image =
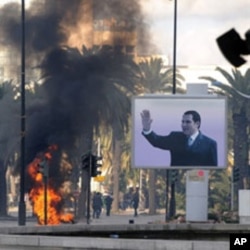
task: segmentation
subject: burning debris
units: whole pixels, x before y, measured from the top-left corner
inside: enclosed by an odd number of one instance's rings
[[[48,168],[52,167],[51,162],[53,155],[53,151],[57,150],[57,146],[52,144],[45,153],[41,153],[37,155],[33,161],[28,165],[27,171],[33,183],[32,187],[29,193],[29,199],[33,207],[33,213],[37,216],[38,224],[42,225],[46,224],[53,225],[63,223],[74,223],[74,216],[70,213],[64,213],[63,208],[63,203],[62,194],[54,187],[53,183],[53,179],[49,179],[48,175],[48,185],[45,185],[45,173],[42,171],[48,171],[44,168]],[[42,162],[45,161],[46,167],[44,166],[43,170],[41,170]]]

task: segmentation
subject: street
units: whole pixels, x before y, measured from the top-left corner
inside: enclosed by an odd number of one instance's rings
[[[111,213],[111,215],[106,217],[105,210],[103,210],[101,215],[99,219],[90,219],[90,224],[98,225],[99,224],[117,224],[115,225],[124,224],[160,224],[165,223],[165,215],[163,210],[158,211],[158,214],[154,215],[148,215],[148,211],[147,210],[139,212],[139,215],[136,217],[133,216],[133,209],[128,209],[125,211],[120,211],[117,213]],[[9,227],[18,225],[18,212],[17,208],[15,208],[10,211],[9,212],[9,217],[5,218],[0,218],[0,227],[4,227],[8,226]],[[30,211],[26,211],[26,224],[24,225],[31,226],[37,225],[37,219],[31,216],[32,215]],[[87,223],[85,222],[77,222],[80,223]]]

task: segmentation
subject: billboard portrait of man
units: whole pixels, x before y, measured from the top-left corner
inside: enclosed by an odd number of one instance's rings
[[[152,96],[150,97],[140,97],[134,100],[134,111],[133,162],[133,167],[162,168],[168,167],[183,168],[191,168],[195,167],[206,168],[224,168],[226,164],[226,111],[225,98],[202,98],[178,97],[172,98]]]

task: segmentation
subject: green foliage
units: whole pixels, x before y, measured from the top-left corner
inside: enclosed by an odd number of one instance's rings
[[[231,185],[230,178],[226,170],[212,170],[210,171],[209,182],[209,208],[210,208],[218,212],[228,211],[230,208],[230,183]]]
[[[229,129],[230,127],[229,134],[230,142],[229,146],[231,146],[230,151],[232,149],[234,157],[234,165],[240,168],[240,180],[238,188],[242,189],[250,187],[250,182],[249,177],[247,174],[247,168],[249,160],[249,136],[250,106],[250,69],[247,69],[244,76],[241,71],[237,69],[232,69],[231,73],[229,73],[225,70],[219,67],[215,69],[222,74],[226,81],[227,82],[223,83],[211,77],[199,77],[211,82],[213,88],[213,92],[218,94],[228,96],[228,109],[231,116],[229,120]]]
[[[184,193],[176,192],[176,206],[177,210],[183,211],[184,209],[184,212],[186,208],[185,203],[186,199],[185,201],[186,194]]]
[[[7,193],[6,172],[10,164],[14,164],[14,155],[19,152],[18,148],[20,137],[19,122],[19,102],[15,99],[16,95],[16,89],[12,82],[3,82],[0,86],[0,114],[1,118],[0,127],[0,184],[0,216],[7,216]]]
[[[163,64],[163,60],[160,58],[154,58],[152,56],[149,60],[145,60],[139,63],[139,67],[141,71],[141,82],[144,88],[144,93],[170,92],[171,93],[173,86],[173,69],[171,68],[165,69]],[[178,68],[176,71],[176,76],[177,92],[182,92],[183,94],[184,90],[181,87],[183,81],[185,80],[183,76],[179,73]]]
[[[124,192],[123,193],[127,192],[128,183],[134,183],[131,185],[135,186],[138,185],[140,176],[139,178],[140,173],[138,172],[141,170],[137,169],[130,169],[125,168],[121,169],[119,177],[119,188],[120,192]]]

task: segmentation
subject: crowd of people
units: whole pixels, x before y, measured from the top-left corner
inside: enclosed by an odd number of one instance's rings
[[[99,219],[103,211],[105,208],[106,216],[110,216],[111,211],[112,207],[113,199],[112,195],[110,193],[106,193],[102,194],[101,192],[94,192],[92,198],[92,217],[96,219]],[[125,196],[123,202],[127,206],[119,207],[123,210],[124,210],[129,207],[134,209],[134,217],[138,216],[139,196],[139,188],[135,188],[137,189],[131,191],[126,195]]]

